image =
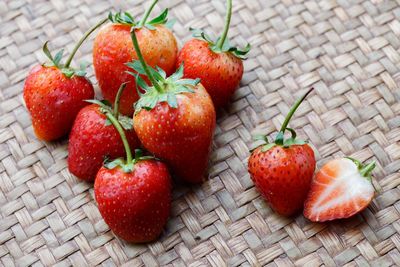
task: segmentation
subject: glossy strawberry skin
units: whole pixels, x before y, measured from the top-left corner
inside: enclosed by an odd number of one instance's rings
[[[70,78],[66,77],[57,67],[48,67],[37,65],[30,72],[25,82],[23,96],[28,110],[31,116],[35,134],[40,140],[51,141],[56,140],[67,135],[70,131],[75,118],[81,108],[89,104],[83,100],[94,98],[94,90],[92,85],[89,80],[84,77],[74,76]]]
[[[138,96],[134,77],[125,71],[133,71],[124,64],[138,59],[134,50],[130,34],[130,26],[115,24],[111,24],[101,29],[98,34],[94,42],[93,53],[93,62],[96,76],[104,98],[114,103],[116,94],[120,85],[125,82],[129,82],[121,97],[120,110],[122,114],[129,115],[133,115],[133,104],[138,100]],[[178,49],[176,39],[170,30],[163,26],[158,25],[155,30],[150,30],[143,28],[136,30],[138,41],[144,58],[147,63],[153,67],[157,66],[163,69],[168,75],[172,74],[175,70]]]
[[[137,134],[144,147],[158,158],[164,160],[172,169],[175,174],[186,182],[194,183],[198,183],[204,180],[204,176],[208,163],[209,156],[216,119],[215,110],[210,97],[202,85],[198,84],[195,93],[186,93],[177,95],[178,104],[178,108],[171,108],[166,102],[158,103],[152,110],[148,111],[143,109],[134,116],[134,127]]]
[[[262,153],[262,147],[257,148],[251,155],[248,163],[248,167],[251,177],[261,194],[276,212],[285,216],[291,216],[296,214],[301,211],[308,192],[315,168],[316,163],[313,151],[309,145],[293,145],[287,148],[277,145]]]
[[[230,53],[214,53],[209,47],[208,43],[202,40],[192,39],[185,44],[179,53],[177,62],[177,66],[184,62],[184,78],[200,78],[201,82],[211,97],[216,107],[221,107],[228,104],[233,94],[238,87],[243,75],[243,61]]]
[[[171,182],[169,173],[165,164],[154,160],[139,161],[135,166],[133,171],[129,173],[123,172],[120,167],[109,169],[102,167],[97,174],[94,187],[96,200],[101,214],[105,221],[116,235],[129,242],[133,242],[138,243],[151,241],[157,238],[161,233],[169,215],[171,202]]]
[[[78,114],[75,121],[69,138],[68,155],[68,167],[71,173],[83,180],[89,181],[93,181],[105,158],[106,157],[113,158],[123,157],[125,154],[124,146],[118,132],[112,124],[106,125],[106,116],[100,112],[99,105],[92,104],[83,108]],[[124,130],[128,141],[132,150],[139,147],[140,143],[133,129],[131,130]]]

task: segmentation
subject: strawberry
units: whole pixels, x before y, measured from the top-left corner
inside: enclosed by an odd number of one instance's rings
[[[314,222],[321,222],[350,217],[363,210],[369,205],[375,195],[375,191],[372,182],[371,173],[375,166],[375,161],[363,166],[358,160],[350,158],[339,158],[328,162],[318,171],[311,184],[307,199],[304,206],[304,216]]]
[[[230,45],[227,36],[231,19],[232,7],[232,0],[227,0],[227,12],[225,22],[225,26],[222,35],[214,42],[211,37],[200,30],[191,29],[194,33],[195,38],[185,43],[178,56],[177,64],[178,66],[184,62],[185,66],[184,73],[184,78],[200,78],[201,82],[209,93],[216,107],[221,107],[227,105],[231,97],[241,81],[243,74],[243,60],[250,49],[249,43],[243,51]]]
[[[77,70],[70,67],[71,62],[75,54],[80,46],[89,35],[97,28],[107,20],[103,20],[88,31],[77,44],[64,65],[61,62],[63,54],[63,50],[60,51],[53,57],[48,48],[46,42],[43,47],[43,53],[50,59],[51,63],[35,66],[28,75],[25,82],[23,95],[26,106],[31,116],[35,134],[40,139],[47,141],[52,141],[60,138],[68,134],[71,128],[75,118],[80,109],[88,104],[83,100],[94,98],[94,90],[90,81],[85,78],[86,70],[85,72],[86,65],[81,63],[81,68]]]
[[[134,30],[131,35],[136,52],[140,61],[127,64],[140,74],[146,74],[151,82],[149,87],[140,76],[136,75],[136,81],[138,86],[145,90],[135,106],[134,128],[143,146],[157,157],[164,160],[171,167],[173,172],[185,181],[194,183],[202,181],[207,167],[216,118],[214,106],[210,97],[198,80],[182,79],[183,71],[183,65],[173,74],[167,78],[165,73],[161,68],[153,69],[146,64],[141,53]]]
[[[297,139],[295,131],[287,126],[296,109],[311,91],[311,88],[305,95],[296,102],[289,112],[274,142],[268,144],[266,136],[259,137],[267,143],[253,150],[248,162],[248,169],[252,179],[261,194],[276,212],[285,216],[292,216],[299,212],[302,208],[308,192],[310,184],[315,168],[316,163],[313,150],[305,141]],[[284,137],[285,130],[289,130],[292,134],[291,138],[285,140]]]
[[[155,0],[146,13],[140,22],[136,22],[130,14],[126,12],[122,14],[118,13],[109,17],[113,24],[107,26],[100,30],[94,41],[93,54],[93,59],[96,77],[99,83],[104,98],[113,102],[120,84],[125,82],[129,82],[125,91],[121,99],[120,112],[126,115],[133,115],[133,104],[137,101],[139,97],[135,87],[134,77],[126,72],[130,69],[124,64],[133,60],[138,59],[131,42],[130,35],[131,28],[135,30],[146,62],[153,67],[157,66],[161,68],[169,74],[174,73],[177,54],[177,42],[169,27],[173,25],[167,20],[168,8],[162,14],[147,23],[148,17],[157,0]]]
[[[105,101],[101,102],[97,100],[88,100],[93,104],[85,107],[79,112],[76,118],[69,137],[68,156],[68,167],[71,173],[83,180],[93,181],[105,158],[116,158],[125,155],[123,144],[115,127],[111,125],[109,120],[105,116],[104,112],[111,112],[110,105]],[[118,104],[121,93],[124,89],[126,84],[122,84],[120,88],[114,107],[113,115],[118,119],[123,127],[131,148],[139,148],[139,141],[133,129],[133,123],[132,119],[118,114]]]
[[[126,159],[119,158],[105,164],[98,172],[94,183],[95,198],[98,204],[99,210],[106,223],[115,234],[126,241],[138,243],[152,241],[158,237],[167,221],[169,215],[171,203],[171,179],[167,168],[165,164],[148,156],[142,156],[140,150],[137,150],[133,159],[129,145],[123,129],[117,119],[110,112],[106,110],[105,114],[120,134],[122,140],[126,151]]]

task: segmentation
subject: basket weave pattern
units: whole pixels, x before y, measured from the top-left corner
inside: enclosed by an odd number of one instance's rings
[[[40,46],[48,39],[53,51],[63,47],[69,51],[86,30],[112,10],[129,10],[136,16],[143,12],[145,1],[52,0],[7,0],[0,3],[0,266],[70,266],[102,265],[107,266],[154,266],[159,265],[182,266],[269,266],[316,265],[379,266],[400,265],[400,173],[400,4],[395,1],[349,1],[235,0],[230,35],[234,42],[243,46],[248,40],[253,47],[245,66],[245,72],[241,85],[229,107],[219,111],[209,172],[211,178],[198,187],[176,186],[171,217],[164,233],[158,241],[145,245],[130,245],[114,237],[102,219],[94,201],[92,184],[79,181],[69,173],[66,164],[67,140],[50,144],[36,140],[22,97],[23,83],[29,69],[36,63],[46,61]],[[283,218],[275,214],[260,197],[247,172],[247,161],[253,133],[275,133],[292,103],[311,85],[316,90],[301,106],[290,124],[301,136],[311,141],[318,150],[318,166],[330,158],[347,155],[364,161],[376,160],[375,184],[380,193],[367,210],[351,219],[325,224],[312,224],[301,216],[291,219]],[[178,19],[173,31],[181,42],[190,39],[188,27],[203,28],[210,32],[221,32],[225,10],[224,1],[209,0],[161,1],[154,14],[166,6],[171,8],[170,16]],[[78,53],[75,59],[91,61],[92,42],[88,41]],[[93,70],[89,70],[90,78],[94,83]]]

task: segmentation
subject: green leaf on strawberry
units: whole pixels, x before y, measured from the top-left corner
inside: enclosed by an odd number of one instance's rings
[[[266,135],[258,135],[254,136],[254,140],[259,141],[263,141],[261,152],[265,152],[269,150],[275,146],[281,146],[285,148],[288,148],[293,145],[301,145],[308,144],[306,140],[297,139],[297,135],[294,129],[287,127],[290,120],[294,114],[294,113],[300,105],[308,95],[315,88],[311,88],[299,99],[295,103],[290,110],[286,117],[284,122],[273,143],[269,143]],[[287,139],[284,138],[285,132],[286,130],[291,133],[291,137]],[[258,146],[251,150],[252,151],[259,146]]]
[[[200,29],[196,29],[190,28],[192,32],[193,37],[204,41],[208,43],[211,50],[216,53],[230,53],[240,59],[246,59],[246,54],[250,51],[251,47],[249,43],[242,49],[231,45],[227,36],[228,34],[232,12],[232,0],[227,0],[227,13],[225,19],[225,23],[222,35],[216,39],[216,40],[208,35]]]
[[[149,28],[149,26],[154,28],[155,25],[166,24],[168,20],[168,9],[165,9],[160,15],[148,22],[143,25],[148,28]]]
[[[74,76],[80,76],[82,77],[86,75],[86,69],[89,63],[85,62],[81,62],[79,69],[75,69],[70,66],[71,62],[77,51],[82,44],[87,38],[91,33],[107,21],[107,19],[103,19],[98,23],[86,32],[84,35],[75,46],[72,52],[68,58],[65,64],[62,64],[61,62],[63,55],[64,49],[61,50],[53,57],[48,47],[48,41],[45,42],[42,49],[44,53],[50,61],[49,63],[44,63],[43,66],[47,67],[51,67],[53,66],[61,70],[61,71],[66,77],[70,78]]]
[[[118,158],[113,160],[105,159],[104,163],[104,167],[108,169],[113,169],[117,167],[120,167],[124,172],[129,173],[127,172],[132,172],[134,169],[135,164],[141,161],[150,160],[158,160],[158,159],[152,156],[147,155],[143,155],[143,151],[140,149],[135,149],[135,157],[131,160],[126,160],[123,158]]]
[[[139,29],[144,27],[150,30],[154,30],[157,25],[164,25],[171,29],[176,20],[168,20],[168,9],[164,9],[162,13],[156,17],[151,20],[147,22],[147,20],[151,12],[158,0],[154,0],[150,6],[146,11],[143,17],[140,21],[135,19],[129,12],[118,12],[114,14],[110,12],[107,18],[113,23],[131,26],[132,28]]]
[[[127,71],[128,74],[135,76],[137,86],[143,89],[146,93],[141,93],[138,87],[138,91],[140,98],[135,104],[135,113],[138,113],[141,109],[150,110],[154,108],[158,102],[166,102],[172,108],[177,108],[178,106],[176,95],[184,93],[194,93],[193,89],[200,81],[200,79],[183,79],[183,73],[184,67],[182,63],[179,68],[171,76],[167,77],[165,71],[158,67],[154,69],[146,64],[141,53],[136,36],[135,32],[133,29],[131,32],[132,41],[139,59],[139,60],[125,64],[136,72]],[[144,75],[148,77],[151,82],[151,86],[150,86],[138,75]]]
[[[118,12],[114,14],[111,11],[108,16],[108,19],[113,23],[119,24],[132,26],[136,26],[136,23],[132,15],[128,12]]]
[[[243,60],[246,59],[246,54],[250,51],[251,47],[252,46],[248,43],[243,49],[241,49],[230,44],[230,42],[228,38],[224,39],[222,45],[219,45],[220,41],[222,37],[218,37],[215,41],[211,36],[208,35],[203,31],[199,29],[189,28],[192,33],[192,36],[198,39],[205,41],[209,44],[210,49],[214,52],[218,53],[222,53],[226,52],[231,53],[237,57]]]

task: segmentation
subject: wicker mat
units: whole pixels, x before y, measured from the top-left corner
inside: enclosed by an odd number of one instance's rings
[[[230,107],[219,112],[211,160],[210,179],[198,187],[176,186],[171,217],[164,233],[158,241],[148,245],[132,245],[115,238],[102,219],[94,201],[92,184],[79,181],[67,171],[67,142],[47,143],[36,140],[22,97],[23,82],[28,70],[35,64],[46,60],[40,49],[45,40],[51,40],[52,51],[65,46],[69,52],[83,32],[113,9],[131,10],[134,15],[142,14],[145,1],[53,0],[1,0],[0,8],[0,265],[9,266],[85,266],[90,265],[125,266],[285,266],[300,265],[379,266],[400,265],[400,98],[399,84],[400,80],[400,3],[395,1],[359,1],[235,0],[230,34],[236,43],[243,45],[249,40],[253,48],[245,65],[246,73]],[[291,125],[303,138],[307,138],[319,149],[318,165],[333,157],[348,155],[363,160],[376,160],[375,183],[380,193],[367,210],[351,219],[325,224],[313,224],[300,215],[292,220],[275,215],[260,197],[249,177],[246,165],[253,133],[275,133],[292,103],[310,86],[315,86],[315,91],[300,108]],[[189,39],[189,26],[219,32],[222,28],[225,5],[223,0],[161,0],[156,12],[167,6],[171,8],[171,16],[177,19],[174,30],[180,42]],[[91,61],[92,42],[87,42],[77,55],[77,59]],[[89,76],[94,83],[93,69]]]

